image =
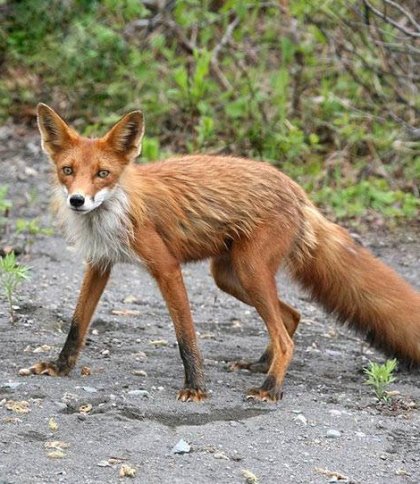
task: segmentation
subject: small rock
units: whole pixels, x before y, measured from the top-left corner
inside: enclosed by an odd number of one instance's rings
[[[339,410],[333,409],[329,411],[329,412],[331,416],[335,416],[337,417],[342,415],[342,412]]]
[[[326,437],[329,438],[337,438],[341,437],[341,432],[337,430],[333,429],[328,429],[326,433]]]
[[[244,477],[245,481],[246,484],[256,484],[258,483],[258,479],[256,475],[254,473],[247,469],[243,469],[242,472],[242,476]]]
[[[136,310],[124,309],[121,310],[117,309],[112,309],[111,312],[112,314],[120,316],[136,316],[140,314],[140,311]]]
[[[79,412],[83,414],[86,414],[91,412],[93,408],[94,407],[90,404],[84,404],[79,407]]]
[[[150,393],[146,390],[132,390],[128,392],[128,395],[135,396],[139,396],[143,398],[150,398]]]
[[[300,414],[293,418],[295,422],[306,426],[307,425],[307,421],[306,417],[302,414]]]
[[[213,457],[216,459],[230,460],[229,458],[224,452],[220,451],[215,453],[214,452]]]
[[[98,390],[96,388],[88,386],[83,386],[82,388],[85,392],[90,393],[96,393]]]
[[[31,352],[35,353],[39,353],[48,352],[51,350],[51,346],[45,344],[36,348]]]
[[[201,334],[198,336],[202,339],[215,339],[216,337],[217,336],[213,333],[209,332]]]
[[[60,441],[57,440],[53,441],[49,441],[45,442],[44,447],[46,449],[51,449],[62,450],[67,448],[71,445],[70,444],[63,441]]]
[[[404,469],[403,468],[399,468],[395,471],[396,475],[403,476],[410,476],[411,474]]]
[[[102,351],[101,354],[104,357],[110,357],[110,350],[106,349]]]
[[[181,454],[188,453],[191,451],[191,447],[184,439],[180,439],[177,444],[173,447],[171,452],[174,454]]]
[[[18,401],[10,400],[5,402],[5,408],[12,411],[16,413],[25,414],[30,412],[31,410],[29,406],[29,402],[27,401]]]
[[[59,449],[52,451],[47,454],[48,458],[55,459],[60,459],[64,458],[66,454],[61,450],[57,450]]]
[[[31,372],[29,368],[23,368],[18,371],[19,376],[27,376],[31,375]]]
[[[139,376],[146,377],[148,376],[146,371],[142,370],[133,370],[132,373],[135,376]]]
[[[117,457],[110,457],[108,460],[109,464],[111,465],[115,465],[121,463],[122,460],[125,460]]]
[[[58,400],[55,404],[59,412],[63,412],[67,411],[67,404],[63,402],[58,402]]]
[[[126,464],[123,464],[120,469],[119,471],[119,475],[122,479],[122,477],[127,477],[134,478],[136,474],[136,469]]]
[[[91,369],[90,367],[85,366],[81,368],[81,376],[90,376],[92,374]]]
[[[155,340],[151,340],[149,343],[157,348],[164,347],[168,346],[168,341],[164,339],[159,339]]]
[[[128,295],[130,296],[125,297],[123,301],[124,304],[134,304],[138,303],[138,299],[133,295]]]
[[[334,357],[340,357],[342,356],[342,352],[340,351],[326,349],[325,352],[328,355]]]
[[[362,438],[366,437],[366,434],[364,432],[358,431],[357,430],[356,435],[357,437]]]
[[[53,432],[57,431],[58,429],[58,424],[54,417],[51,417],[48,422],[49,429]]]
[[[97,466],[102,467],[111,467],[111,465],[107,460],[103,460],[99,462],[98,461]]]
[[[10,382],[6,383],[5,382],[2,386],[1,384],[1,388],[6,389],[14,390],[23,384],[21,383],[23,382]]]
[[[147,357],[146,353],[142,351],[139,351],[135,353],[134,356],[137,361],[141,361],[147,359]]]

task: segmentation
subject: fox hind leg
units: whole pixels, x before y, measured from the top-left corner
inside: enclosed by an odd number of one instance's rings
[[[267,375],[261,387],[250,389],[247,393],[247,398],[256,400],[269,401],[277,401],[281,396],[281,387],[288,367],[292,359],[294,346],[293,341],[287,329],[282,309],[278,297],[275,276],[282,259],[288,252],[293,239],[281,235],[272,227],[261,227],[253,237],[240,241],[233,245],[231,253],[232,266],[250,302],[255,308],[266,325],[270,339],[269,348],[271,359]]]
[[[217,285],[220,289],[246,304],[253,306],[252,300],[243,287],[234,269],[230,253],[225,255],[212,259],[211,266],[211,271]],[[229,366],[230,371],[241,369],[246,369],[254,373],[267,373],[271,364],[273,352],[270,342],[267,347],[259,359],[255,361],[247,361],[241,360],[232,362]],[[282,315],[283,321],[290,336],[293,337],[300,320],[300,315],[298,311],[278,298],[278,304]]]

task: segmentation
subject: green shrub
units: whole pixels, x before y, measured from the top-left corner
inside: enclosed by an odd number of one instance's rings
[[[172,152],[215,151],[265,159],[279,166],[309,189],[320,205],[332,205],[338,217],[360,216],[370,209],[390,217],[416,217],[418,213],[417,193],[420,176],[420,141],[407,141],[398,116],[408,119],[419,100],[410,98],[410,110],[400,103],[399,96],[374,72],[382,66],[366,31],[346,40],[356,42],[357,55],[348,55],[351,71],[337,61],[337,46],[330,40],[339,37],[347,18],[354,18],[353,2],[308,2],[304,0],[290,1],[287,13],[275,2],[226,0],[219,9],[212,1],[179,0],[164,12],[148,9],[138,0],[93,2],[85,0],[23,0],[8,3],[7,16],[0,24],[0,47],[3,51],[3,75],[0,79],[0,120],[19,116],[41,100],[55,106],[86,135],[102,134],[127,110],[141,108],[145,114],[147,131],[143,149],[143,160],[154,160]],[[346,154],[337,161],[333,180],[328,173],[331,167],[328,163],[338,153]],[[385,31],[389,44],[399,39],[397,30],[388,27]],[[379,161],[382,173],[372,173],[369,168]],[[373,85],[379,92],[373,100],[367,89]],[[399,116],[387,115],[391,107]],[[364,35],[365,45],[357,40]]]

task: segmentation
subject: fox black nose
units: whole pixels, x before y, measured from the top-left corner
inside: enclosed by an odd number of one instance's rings
[[[85,199],[82,195],[78,194],[76,194],[71,196],[69,201],[71,206],[76,208],[80,207],[84,204],[85,200]]]

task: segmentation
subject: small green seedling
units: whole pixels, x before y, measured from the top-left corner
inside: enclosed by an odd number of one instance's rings
[[[11,208],[12,204],[10,200],[7,197],[8,190],[8,186],[4,185],[0,185],[0,212],[4,214],[7,210]]]
[[[30,220],[20,219],[16,220],[16,229],[17,233],[26,233],[33,236],[40,235],[52,235],[53,232],[51,228],[44,227],[40,226],[38,219],[36,218]]]
[[[38,220],[39,219],[35,218],[30,220],[22,219],[18,219],[16,222],[16,233],[20,234],[24,234],[26,239],[26,243],[30,246],[32,246],[37,236],[42,235],[49,236],[53,234],[53,230],[51,228],[43,227],[40,225]]]
[[[8,186],[2,185],[0,187],[0,226],[5,225],[7,220],[8,215],[11,207],[12,207],[12,202],[7,198]]]
[[[23,281],[29,278],[29,268],[23,265],[17,264],[15,253],[11,252],[5,256],[0,258],[0,284],[4,291],[9,307],[9,311],[11,322],[15,322],[16,318],[13,306],[16,290]]]
[[[397,359],[387,360],[384,364],[380,364],[372,362],[370,362],[368,367],[363,370],[367,376],[366,384],[372,386],[379,401],[388,402],[390,398],[387,393],[387,389],[388,385],[395,381],[395,376],[394,378],[393,373],[397,367],[397,362]]]

